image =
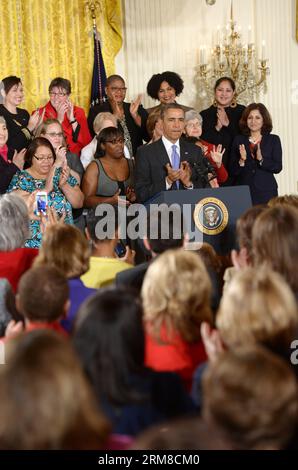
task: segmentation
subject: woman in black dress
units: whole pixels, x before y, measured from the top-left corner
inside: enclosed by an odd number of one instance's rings
[[[207,109],[200,112],[203,119],[203,128],[201,138],[206,141],[217,146],[220,145],[226,150],[223,156],[223,163],[225,168],[229,168],[230,154],[231,147],[234,137],[240,133],[239,122],[245,106],[236,103],[236,89],[234,81],[229,77],[222,77],[216,81],[214,89],[214,103]],[[229,177],[225,185],[229,185],[233,184],[233,180]]]

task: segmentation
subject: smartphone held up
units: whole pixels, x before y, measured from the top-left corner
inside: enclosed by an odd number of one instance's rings
[[[36,194],[35,198],[36,206],[36,214],[39,215],[46,215],[48,204],[48,195],[46,191],[38,191]]]
[[[125,256],[126,252],[126,247],[124,243],[123,243],[120,239],[115,248],[115,252],[117,256],[117,257],[121,258]]]

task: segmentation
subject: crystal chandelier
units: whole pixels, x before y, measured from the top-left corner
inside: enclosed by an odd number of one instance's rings
[[[207,50],[206,46],[200,46],[199,62],[197,80],[201,107],[210,106],[214,98],[214,85],[217,79],[223,76],[231,77],[235,81],[236,87],[236,96],[239,102],[246,105],[257,100],[258,93],[266,93],[267,89],[267,83],[266,78],[269,73],[268,60],[266,57],[265,42],[262,40],[261,59],[257,60],[255,47],[251,37],[251,26],[248,27],[248,40],[246,44],[242,44],[241,33],[241,27],[237,27],[236,23],[233,18],[233,5],[231,1],[231,11],[229,24],[225,29],[224,34],[218,27],[215,41],[215,45],[211,50],[211,55],[209,64],[207,60]]]

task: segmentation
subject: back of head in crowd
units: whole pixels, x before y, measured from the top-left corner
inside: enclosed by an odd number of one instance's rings
[[[29,235],[29,221],[28,210],[26,204],[19,196],[9,193],[11,194],[5,194],[0,196],[0,224],[1,228],[0,233],[0,252],[12,251],[18,248],[23,247],[25,242]]]
[[[277,196],[268,201],[268,207],[273,207],[281,205],[289,205],[297,209],[298,209],[298,195],[292,194],[288,194],[290,195]]]
[[[154,262],[150,265],[146,273],[141,292],[144,309],[144,318],[155,337],[159,338],[161,328],[164,324],[168,332],[179,332],[183,339],[190,343],[200,340],[200,326],[203,321],[211,322],[210,298],[211,290],[211,282],[208,274],[203,262],[195,253],[181,249],[176,250],[168,250],[156,258]]]
[[[206,420],[217,427],[226,439],[231,442],[234,449],[244,450],[261,449],[266,450],[283,449],[294,434],[297,422],[298,402],[298,393],[295,375],[285,361],[264,348],[256,346],[252,348],[242,348],[224,353],[219,360],[209,364],[203,376],[203,415]]]
[[[153,426],[139,435],[132,445],[132,450],[227,450],[231,449],[228,442],[224,440],[217,428],[196,415],[195,417],[188,417],[170,421],[159,425]],[[178,463],[183,461],[183,456],[178,454],[176,462]],[[199,462],[194,459],[192,461],[194,464]]]
[[[162,205],[156,209],[150,210],[147,217],[147,238],[153,253],[158,254],[162,253],[168,249],[182,247],[184,240],[184,220],[180,208],[171,208]]]
[[[85,302],[80,309],[77,316],[74,339],[74,344],[85,371],[96,390],[98,396],[102,395],[112,403],[121,404],[134,401],[139,398],[128,378],[133,373],[139,373],[143,370],[144,358],[144,337],[142,317],[142,307],[135,295],[124,288],[108,288],[100,291]]]
[[[297,297],[298,295],[298,252],[297,248],[298,232],[298,210],[288,205],[278,205],[278,206],[270,208],[258,217],[253,227],[252,235],[253,253],[253,262],[255,266],[264,265],[281,274],[288,283]]]
[[[252,229],[257,217],[267,209],[267,205],[255,205],[245,211],[238,219],[236,224],[236,228],[237,240],[240,250],[245,250],[246,258],[249,264],[252,262]]]
[[[279,274],[265,268],[245,268],[237,273],[233,278],[225,291],[221,300],[219,309],[216,319],[216,325],[220,332],[221,338],[226,346],[230,349],[243,345],[261,344],[287,358],[290,345],[298,330],[298,316],[295,298],[289,287]]]
[[[105,205],[106,209],[99,212],[98,210],[90,209],[87,215],[87,230],[86,228],[87,237],[95,244],[97,243],[108,242],[118,237],[118,233],[120,222],[120,211],[122,210],[115,206],[109,204]]]
[[[19,315],[16,309],[15,302],[15,296],[12,289],[10,282],[5,278],[0,278],[0,339],[5,335],[5,331],[8,324],[13,318],[16,321],[22,321],[23,317]]]
[[[68,279],[79,277],[86,272],[89,268],[90,248],[87,240],[79,229],[74,226],[67,224],[57,224],[48,228],[43,237],[43,241],[39,253],[34,262],[34,266],[46,266],[58,268]]]
[[[31,321],[54,322],[65,315],[69,306],[69,290],[67,281],[65,277],[57,268],[45,266],[31,268],[23,275],[18,286],[17,303],[18,310],[23,314],[25,318]]]
[[[6,366],[0,368],[0,449],[13,450],[22,449],[26,450],[65,449],[97,449],[103,447],[110,427],[99,411],[94,397],[72,348],[70,343],[63,338],[51,331],[43,330],[36,330],[11,340],[7,346],[6,355]]]

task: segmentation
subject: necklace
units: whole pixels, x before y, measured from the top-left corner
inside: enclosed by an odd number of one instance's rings
[[[262,137],[263,136],[259,136],[259,137],[254,139],[251,135],[249,138],[249,142],[255,145],[259,143],[261,141]]]

